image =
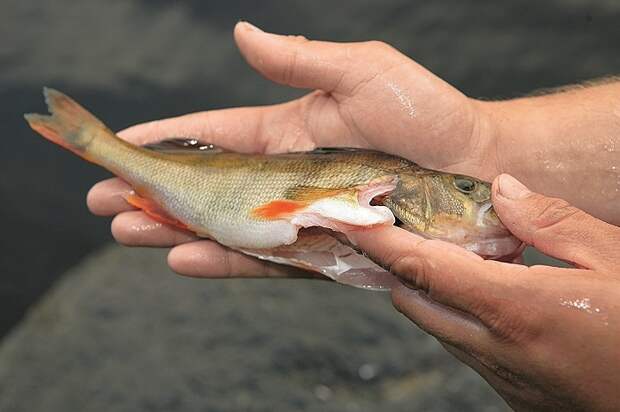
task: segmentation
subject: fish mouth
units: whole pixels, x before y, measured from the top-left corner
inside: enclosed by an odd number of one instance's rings
[[[477,213],[475,225],[478,230],[473,233],[478,234],[461,246],[485,258],[492,259],[502,259],[513,256],[515,257],[521,253],[523,249],[523,242],[512,234],[504,225],[500,220],[493,208],[492,202],[488,201],[481,205]]]
[[[503,260],[510,260],[510,258],[515,258],[520,255],[524,248],[524,243],[513,235],[508,233],[508,234],[501,237],[488,237],[472,240],[470,242],[460,245],[464,248],[477,254],[486,259]]]
[[[516,257],[523,251],[523,242],[512,234],[501,222],[493,209],[491,201],[481,204],[473,214],[469,222],[463,221],[457,223],[453,220],[435,224],[432,234],[426,233],[421,236],[443,240],[456,244],[486,259],[506,260],[512,257]]]

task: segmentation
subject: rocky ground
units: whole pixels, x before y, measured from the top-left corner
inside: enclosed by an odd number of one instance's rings
[[[505,410],[503,403],[479,377],[446,354],[436,341],[396,314],[385,293],[369,292],[324,282],[301,280],[274,282],[263,280],[206,281],[179,278],[165,269],[163,253],[151,250],[138,250],[109,246],[76,266],[42,299],[0,348],[0,410],[4,412],[23,411],[294,411],[386,411]]]
[[[3,218],[0,259],[3,275],[0,285],[0,335],[6,334],[0,349],[0,411],[145,410],[497,410],[505,407],[477,376],[446,356],[439,345],[396,314],[385,296],[317,282],[218,281],[208,282],[176,278],[167,272],[160,252],[105,246],[111,241],[106,220],[89,216],[82,201],[87,188],[106,173],[43,141],[26,128],[21,113],[43,109],[41,86],[54,86],[77,98],[116,129],[142,121],[210,108],[277,102],[301,94],[266,82],[247,68],[234,48],[230,31],[235,21],[245,18],[268,30],[342,41],[381,39],[392,44],[471,96],[491,98],[516,96],[538,88],[560,85],[620,72],[619,35],[620,3],[614,0],[482,1],[296,1],[128,1],[60,0],[46,3],[3,0],[0,20],[0,128],[4,138],[0,158],[0,214]],[[18,325],[27,308],[41,298]]]

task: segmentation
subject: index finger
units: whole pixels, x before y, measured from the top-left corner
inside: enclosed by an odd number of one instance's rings
[[[200,112],[139,124],[118,132],[118,136],[136,145],[143,145],[160,141],[167,138],[193,138],[229,149],[241,152],[262,152],[264,142],[261,138],[260,127],[266,115],[275,116],[281,115],[289,109],[286,104],[267,107],[249,107],[215,110]]]
[[[434,301],[471,314],[483,321],[490,307],[494,307],[501,298],[501,291],[519,280],[519,274],[526,266],[485,260],[475,254],[456,245],[441,241],[426,239],[394,226],[356,232],[351,236],[360,248],[365,251],[377,262],[387,268],[411,288],[423,290]]]
[[[351,132],[340,116],[336,103],[327,95],[321,92],[313,92],[295,100],[275,105],[221,109],[194,113],[166,119],[153,121],[130,127],[118,133],[118,136],[136,145],[143,145],[160,141],[167,138],[182,137],[197,139],[204,143],[210,143],[232,151],[250,153],[275,153],[313,150],[317,145],[326,146],[355,146],[361,143]]]

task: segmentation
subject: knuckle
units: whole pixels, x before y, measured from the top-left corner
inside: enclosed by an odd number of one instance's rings
[[[529,383],[526,376],[524,376],[519,367],[508,364],[499,357],[488,354],[484,354],[477,351],[474,356],[479,362],[491,371],[495,375],[506,381],[511,383],[511,388],[523,390],[529,388]]]
[[[282,76],[283,83],[287,85],[292,85],[294,80],[295,74],[297,70],[298,60],[299,51],[295,47],[291,52],[288,57],[287,61],[284,67],[284,70]]]
[[[305,43],[309,41],[306,36],[300,35],[287,35],[287,38],[297,43]]]
[[[494,300],[488,304],[481,310],[482,314],[480,318],[498,342],[509,344],[517,344],[523,347],[535,340],[542,332],[545,323],[538,312],[529,307],[524,306],[514,302],[502,302],[498,300]]]
[[[365,47],[366,48],[373,51],[386,52],[393,52],[395,49],[389,44],[383,41],[377,40],[372,40],[363,43]]]
[[[222,263],[222,270],[221,277],[225,277],[229,278],[234,276],[236,272],[236,263],[233,256],[232,252],[228,251],[223,252]]]
[[[574,218],[583,212],[572,206],[564,200],[556,198],[550,199],[540,199],[540,211],[535,215],[534,222],[535,226],[539,229],[543,229],[552,227],[571,218]]]
[[[390,267],[390,271],[398,276],[417,289],[420,289],[427,292],[430,290],[431,286],[430,282],[432,269],[429,262],[425,259],[417,256],[404,255],[395,259]]]

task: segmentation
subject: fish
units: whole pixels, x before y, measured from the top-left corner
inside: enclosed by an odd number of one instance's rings
[[[68,96],[52,88],[43,88],[50,115],[24,114],[31,128],[47,139],[89,161],[105,168],[128,183],[133,189],[124,199],[156,220],[191,232],[200,237],[211,239],[225,246],[260,259],[297,267],[320,273],[341,283],[372,290],[390,290],[398,281],[389,271],[372,261],[347,238],[347,233],[383,225],[396,225],[429,239],[441,239],[461,246],[486,258],[498,259],[518,253],[523,244],[507,230],[493,210],[489,183],[470,177],[426,169],[406,159],[377,151],[357,148],[321,148],[310,151],[275,154],[248,154],[227,150],[189,138],[170,138],[156,144],[137,146],[119,138],[97,118]]]

